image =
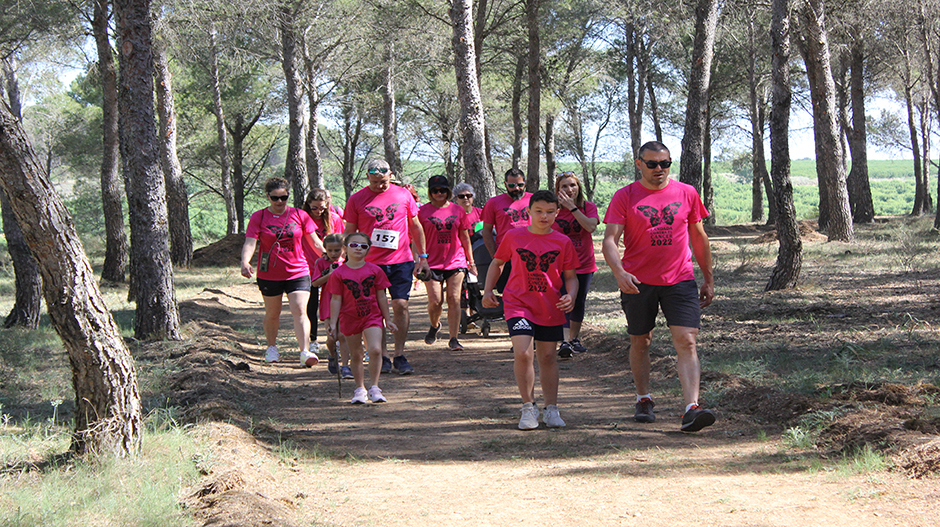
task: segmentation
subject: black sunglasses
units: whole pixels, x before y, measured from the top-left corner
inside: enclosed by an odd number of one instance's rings
[[[445,194],[449,192],[449,190],[445,188],[434,188],[429,191],[433,194],[443,193]]]
[[[379,167],[377,168],[372,168],[368,169],[368,173],[371,174],[378,174],[376,173],[384,174],[388,173],[391,169],[383,167]]]
[[[473,194],[458,194],[456,197],[460,199],[468,199],[473,198]]]
[[[269,199],[273,201],[281,201],[285,202],[289,199],[289,195],[277,196],[269,195]]]
[[[515,188],[521,188],[525,187],[525,183],[512,183],[506,182],[505,184],[508,189]]]
[[[663,169],[667,169],[671,166],[672,162],[671,160],[666,160],[657,162],[655,161],[647,161],[639,158],[640,161],[644,162],[648,169],[654,169],[658,166]]]

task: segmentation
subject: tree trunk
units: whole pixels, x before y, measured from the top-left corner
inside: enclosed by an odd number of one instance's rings
[[[749,94],[749,104],[748,108],[751,127],[752,149],[752,201],[751,222],[759,222],[763,217],[763,192],[762,188],[763,176],[766,171],[765,156],[763,150],[763,124],[759,115],[759,107],[763,102],[758,95],[757,64],[758,60],[755,25],[753,18],[749,20],[748,35],[749,52],[747,70]],[[772,195],[768,195],[768,199],[772,200]]]
[[[159,118],[160,132],[160,161],[167,189],[167,203],[170,243],[170,255],[172,263],[178,267],[189,267],[192,259],[193,243],[189,219],[187,186],[182,176],[182,171],[177,154],[175,104],[165,42],[159,38],[154,40],[154,61],[155,65],[157,110]]]
[[[116,68],[109,36],[109,0],[95,0],[92,27],[98,53],[98,72],[101,80],[102,96],[102,111],[103,147],[100,180],[106,241],[105,257],[100,278],[105,281],[120,283],[125,281],[128,259],[128,244],[126,235],[120,182],[118,169],[120,158],[118,120],[118,96]]]
[[[280,5],[278,11],[279,16],[278,25],[281,35],[282,68],[285,76],[285,94],[288,107],[289,135],[284,174],[285,179],[291,183],[294,196],[293,202],[295,207],[302,207],[304,198],[304,186],[307,181],[306,167],[305,128],[303,105],[303,95],[304,89],[300,72],[297,34],[293,26],[295,10],[286,3]]]
[[[483,51],[483,42],[487,34],[486,27],[486,22],[488,7],[488,0],[479,0],[473,29],[475,57],[475,66],[478,86],[482,85],[482,69],[481,58]],[[484,133],[485,155],[487,163],[487,172],[494,175],[494,166],[492,158],[492,151],[489,125],[484,121]]]
[[[120,43],[119,111],[121,122],[121,149],[127,186],[130,220],[132,262],[136,279],[136,296],[135,337],[140,340],[155,339],[179,339],[179,321],[169,251],[165,182],[159,166],[154,108],[153,64],[151,49],[150,0],[115,0],[115,10]]]
[[[397,114],[395,96],[396,96],[394,80],[394,63],[395,55],[393,46],[390,41],[386,46],[386,59],[385,82],[382,89],[383,103],[382,123],[383,127],[383,142],[385,158],[393,173],[400,178],[403,174],[403,169],[397,132]]]
[[[929,120],[930,106],[929,99],[925,93],[918,106],[918,113],[920,120],[921,141],[922,149],[921,162],[922,160],[922,174],[924,190],[924,210],[925,214],[929,213],[933,211],[933,203],[929,188],[930,160],[930,134]]]
[[[869,180],[867,160],[867,140],[864,83],[864,42],[860,37],[854,43],[851,53],[850,94],[852,110],[852,123],[848,130],[848,142],[851,155],[852,163],[847,182],[853,220],[856,224],[871,223],[874,218],[874,209]]]
[[[88,452],[124,455],[136,453],[140,447],[142,432],[142,411],[134,363],[125,345],[119,329],[101,296],[90,264],[85,254],[69,213],[40,166],[21,126],[5,104],[0,103],[0,184],[4,193],[10,196],[14,213],[22,226],[24,238],[39,258],[38,265],[42,275],[43,289],[51,322],[65,345],[71,366],[76,408],[76,418],[72,449],[79,454]]]
[[[546,114],[545,133],[545,152],[547,180],[552,187],[553,176],[555,172],[556,165],[555,154],[555,115],[553,111]]]
[[[814,132],[816,139],[816,163],[820,190],[820,229],[826,229],[829,241],[854,241],[854,229],[852,224],[847,187],[847,176],[842,154],[843,149],[840,137],[835,99],[835,87],[832,75],[827,33],[825,27],[824,0],[803,0],[800,11],[805,33],[801,47],[806,65],[813,110]]]
[[[480,200],[487,200],[495,194],[494,179],[486,160],[485,123],[480,89],[477,83],[476,56],[472,37],[472,0],[455,0],[450,11],[450,15],[453,27],[453,36],[452,41],[455,57],[455,67],[458,95],[460,106],[460,128],[463,138],[463,156],[465,179],[474,189]]]
[[[227,127],[232,137],[232,181],[237,223],[237,233],[243,233],[245,228],[244,223],[245,213],[244,208],[245,188],[246,184],[244,173],[244,143],[252,128],[257,123],[264,111],[263,103],[250,121],[246,125],[244,115],[240,114],[236,115],[233,124]]]
[[[342,172],[344,190],[346,201],[355,192],[354,185],[356,172],[355,165],[357,159],[356,154],[361,136],[363,124],[362,114],[356,107],[354,102],[349,102],[343,106],[342,114],[343,118],[343,160],[341,172]]]
[[[230,169],[231,164],[229,155],[227,133],[225,126],[225,119],[221,93],[221,83],[218,64],[217,33],[213,22],[210,27],[209,33],[210,43],[210,66],[211,86],[213,102],[213,112],[216,118],[216,128],[220,165],[220,179],[222,192],[226,210],[226,235],[237,233],[237,216],[232,188],[231,173]]]
[[[933,98],[933,106],[940,123],[940,29],[937,28],[936,17],[931,17],[926,14],[927,4],[922,2],[919,7],[921,11],[919,16],[922,42],[924,50],[924,61],[926,68],[926,80]],[[940,230],[940,176],[937,177],[937,206],[934,224],[934,229]]]
[[[512,86],[512,91],[511,108],[513,129],[512,144],[512,168],[519,168],[522,156],[523,132],[523,121],[521,111],[521,102],[523,91],[523,79],[526,73],[527,59],[527,54],[520,54],[517,59],[515,75]]]
[[[312,82],[310,82],[307,87],[308,97],[308,129],[306,141],[306,156],[308,183],[309,189],[320,188],[326,188],[323,172],[322,163],[322,158],[319,146],[319,137],[318,130],[319,116],[318,114],[320,99]],[[308,68],[308,78],[312,71]]]
[[[541,89],[540,64],[539,18],[540,0],[525,0],[528,43],[528,92],[529,98],[527,132],[528,149],[526,187],[528,191],[533,192],[539,188],[540,140],[540,93]]]
[[[924,214],[924,200],[925,188],[923,182],[922,165],[920,155],[920,150],[917,126],[914,113],[914,104],[911,86],[913,83],[909,57],[905,51],[903,87],[907,117],[908,130],[913,156],[914,173],[915,183],[915,193],[913,206],[910,216],[920,216]]]
[[[624,29],[625,55],[624,65],[626,70],[627,88],[627,105],[632,157],[635,160],[642,142],[643,84],[641,79],[637,79],[636,69],[637,58],[635,27],[632,22],[627,22]],[[634,180],[640,180],[640,170],[634,166]]]
[[[692,185],[701,193],[702,181],[703,134],[708,106],[707,102],[718,14],[718,0],[697,0],[695,31],[693,43],[692,62],[688,86],[688,93],[684,132],[680,162],[680,181]]]
[[[766,291],[793,288],[798,284],[802,263],[802,244],[797,225],[792,186],[790,178],[790,160],[788,136],[790,107],[792,98],[789,74],[790,49],[789,0],[773,0],[771,29],[772,49],[772,108],[770,121],[771,147],[771,169],[777,212],[776,228],[779,245],[776,263],[765,289]]]
[[[0,208],[2,212],[3,227],[8,249],[13,265],[15,284],[15,303],[4,321],[4,328],[19,327],[36,329],[39,324],[42,294],[40,272],[36,261],[29,248],[7,195],[0,189]],[[4,79],[13,119],[21,122],[21,101],[16,69],[11,59],[3,59]]]
[[[709,216],[703,220],[706,225],[716,225],[716,214],[712,184],[711,161],[711,152],[712,148],[711,143],[711,122],[710,103],[709,108],[706,112],[706,118],[705,125],[703,129],[703,167],[702,192],[703,204],[709,212]]]

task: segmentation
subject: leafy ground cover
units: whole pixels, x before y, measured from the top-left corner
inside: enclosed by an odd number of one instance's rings
[[[36,518],[60,518],[60,524],[353,525],[506,525],[539,520],[550,525],[673,525],[688,522],[718,525],[930,525],[940,511],[936,480],[940,463],[940,245],[927,220],[892,219],[859,228],[856,244],[829,243],[808,224],[802,226],[805,254],[802,287],[770,294],[761,291],[776,258],[772,232],[759,224],[710,228],[716,260],[716,303],[705,311],[701,339],[704,402],[718,410],[719,422],[696,435],[677,432],[681,404],[674,357],[664,328],[658,330],[653,350],[653,385],[658,420],[652,424],[633,423],[632,386],[627,363],[627,338],[612,277],[602,268],[595,279],[584,341],[591,351],[562,364],[561,403],[566,430],[517,431],[518,405],[506,335],[499,325],[489,339],[473,331],[462,339],[464,352],[446,352],[444,341],[428,347],[421,339],[427,328],[423,291],[415,291],[408,354],[418,374],[382,376],[387,405],[350,406],[351,386],[328,375],[324,366],[302,369],[292,351],[289,319],[281,321],[282,364],[262,363],[261,302],[255,286],[225,272],[197,269],[179,274],[191,287],[180,307],[187,337],[183,342],[146,344],[133,348],[151,418],[147,444],[176,444],[177,454],[164,457],[147,450],[134,470],[125,464],[105,477],[127,483],[104,489],[76,476],[96,473],[77,460],[46,464],[62,451],[72,406],[60,387],[68,376],[66,360],[53,338],[4,332],[0,353],[0,411],[6,415],[0,429],[3,468],[0,489],[0,525],[48,524]],[[139,482],[150,479],[172,505],[143,518],[101,505],[102,495],[124,495],[130,504],[141,497]],[[237,251],[238,239],[208,248],[210,262]],[[172,484],[159,487],[153,473],[172,471]],[[67,499],[49,489],[63,486],[83,499]]]

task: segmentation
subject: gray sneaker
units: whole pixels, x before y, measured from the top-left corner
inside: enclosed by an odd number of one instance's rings
[[[518,426],[519,430],[529,430],[539,428],[538,418],[539,420],[539,408],[532,403],[524,403],[522,407],[520,420]]]
[[[549,405],[545,407],[542,419],[548,428],[561,428],[566,426],[566,424],[562,419],[556,405]]]
[[[637,422],[646,423],[651,423],[655,422],[654,408],[655,404],[651,399],[645,397],[636,403],[636,411],[633,419]]]
[[[578,354],[587,352],[587,349],[581,344],[580,339],[576,338],[570,341],[569,344],[572,350],[576,354]]]
[[[387,402],[387,399],[383,396],[382,391],[378,386],[373,385],[368,391],[368,396],[370,401],[374,403],[382,403]]]

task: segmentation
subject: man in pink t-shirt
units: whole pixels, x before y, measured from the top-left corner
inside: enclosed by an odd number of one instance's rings
[[[394,321],[397,328],[394,338],[394,360],[389,360],[383,338],[383,374],[395,369],[400,375],[413,374],[413,368],[408,362],[403,353],[410,322],[408,304],[414,276],[429,271],[424,231],[418,219],[418,208],[414,198],[408,190],[391,183],[393,174],[388,163],[380,158],[369,162],[367,169],[369,185],[351,196],[346,204],[344,218],[346,225],[343,236],[359,231],[370,237],[371,245],[366,261],[376,264],[385,272],[391,284],[388,289]],[[418,262],[415,261],[411,248],[413,242],[418,255]]]
[[[604,221],[606,226],[603,244],[603,254],[615,277],[621,293],[621,304],[628,321],[628,332],[631,336],[630,361],[637,393],[635,420],[639,422],[654,422],[653,402],[650,393],[650,348],[657,311],[662,307],[677,353],[677,367],[685,405],[680,430],[688,432],[697,431],[715,422],[714,411],[698,407],[700,369],[696,340],[700,327],[701,309],[711,304],[714,294],[711,252],[702,221],[708,213],[694,187],[669,178],[671,156],[667,147],[660,142],[652,141],[643,145],[637,154],[636,165],[641,174],[641,179],[617,191],[608,206]],[[692,261],[694,255],[704,278],[701,290],[696,286]],[[622,238],[625,251],[621,259],[618,242]]]
[[[519,168],[510,168],[504,175],[504,182],[506,193],[495,196],[487,201],[483,208],[482,217],[483,224],[482,235],[486,247],[491,257],[495,255],[502,237],[513,228],[531,225],[528,208],[532,194],[525,191],[525,175]],[[511,272],[511,263],[507,262],[496,286],[497,291],[502,291]]]

